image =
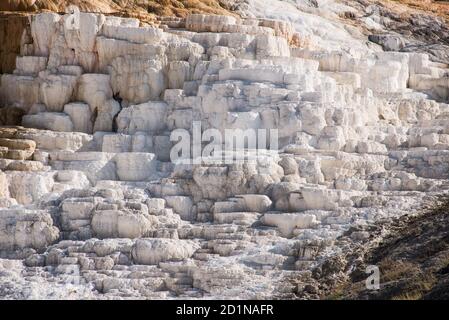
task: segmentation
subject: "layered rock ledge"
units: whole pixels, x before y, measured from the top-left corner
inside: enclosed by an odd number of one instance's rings
[[[2,275],[1,298],[33,298],[40,296],[99,298],[293,298],[297,288],[286,278],[301,278],[346,248],[335,240],[352,228],[398,217],[423,206],[447,190],[449,179],[449,104],[448,65],[431,61],[426,53],[383,52],[380,47],[353,52],[324,47],[313,39],[307,42],[289,21],[194,14],[182,19],[161,19],[160,27],[142,26],[138,20],[81,12],[79,29],[72,29],[69,15],[42,13],[32,17],[30,28],[25,30],[13,73],[1,75],[0,104],[18,114],[0,129],[0,269]],[[279,152],[261,152],[249,160],[232,164],[212,161],[189,166],[170,162],[171,132],[179,128],[191,132],[194,121],[200,121],[203,129],[278,129]],[[369,237],[369,233],[356,231],[347,237],[354,240]]]

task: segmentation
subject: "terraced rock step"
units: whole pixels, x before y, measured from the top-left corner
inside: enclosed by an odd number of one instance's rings
[[[298,291],[297,283],[288,279],[303,279],[348,248],[347,244],[369,238],[370,233],[361,227],[401,216],[429,204],[448,189],[449,119],[447,65],[432,62],[426,54],[383,51],[346,32],[344,39],[352,39],[357,52],[334,46],[325,36],[304,41],[291,22],[262,18],[191,14],[184,18],[159,18],[160,27],[142,25],[138,20],[81,12],[79,30],[71,30],[65,23],[66,16],[50,13],[34,15],[29,33],[24,33],[23,51],[12,74],[1,75],[0,104],[23,112],[22,127],[0,128],[0,247],[1,297],[34,297],[35,291],[25,291],[25,287],[36,288],[43,296],[96,298],[292,298]],[[240,156],[245,151],[253,158],[229,163],[206,157],[202,163],[189,165],[172,162],[169,154],[176,143],[169,136],[180,128],[192,134],[198,120],[203,130],[212,128],[223,134],[228,129],[278,130],[277,150],[234,150],[226,154]],[[361,231],[352,233],[345,243],[339,240],[346,231],[360,227]],[[273,147],[267,135],[265,149]]]

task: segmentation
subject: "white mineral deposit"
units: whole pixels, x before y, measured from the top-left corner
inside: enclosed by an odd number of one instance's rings
[[[370,237],[369,232],[354,232],[347,244],[335,241],[355,228],[393,219],[417,211],[436,200],[449,187],[449,65],[422,51],[403,51],[403,38],[375,38],[384,45],[369,41],[364,29],[389,31],[377,15],[363,16],[364,9],[343,1],[318,1],[244,0],[232,15],[190,14],[183,18],[159,18],[153,25],[134,19],[81,11],[71,25],[72,13],[39,12],[29,16],[29,26],[24,30],[14,72],[1,74],[0,106],[24,114],[19,125],[4,122],[0,132],[0,297],[12,299],[56,298],[61,299],[249,299],[292,298],[297,289],[289,279],[306,277],[315,268],[349,248],[350,242]],[[227,130],[277,131],[277,149],[257,150],[248,160],[227,162],[205,158],[199,163],[179,163],[172,161],[173,133],[182,130],[191,138],[194,122],[200,122],[202,130],[213,129],[222,134]],[[341,17],[346,11],[360,18],[355,26]],[[235,156],[246,150],[221,150]]]

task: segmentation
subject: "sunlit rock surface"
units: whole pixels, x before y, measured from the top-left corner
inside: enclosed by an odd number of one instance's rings
[[[309,14],[280,0],[267,7],[258,0],[251,0],[241,10],[247,18],[193,14],[184,19],[161,19],[159,26],[140,26],[140,21],[81,12],[79,33],[65,23],[69,16],[47,13],[34,15],[24,37],[22,56],[17,57],[15,72],[1,75],[0,104],[15,111],[16,117],[3,116],[5,126],[21,117],[21,127],[0,127],[0,296],[8,298],[42,298],[48,296],[64,298],[291,298],[296,290],[286,278],[305,274],[345,248],[333,242],[352,226],[370,224],[380,220],[393,218],[416,210],[447,189],[449,179],[448,66],[422,53],[387,51],[369,42],[364,34],[335,17],[347,7],[334,6],[319,14],[311,6]],[[203,129],[278,129],[278,152],[262,152],[244,162],[226,163],[212,161],[189,165],[170,162],[170,134],[177,129],[193,130],[193,122],[200,121]],[[386,43],[390,49],[397,49],[389,39]]]

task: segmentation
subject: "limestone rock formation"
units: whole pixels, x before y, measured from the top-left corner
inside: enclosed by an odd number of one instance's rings
[[[236,7],[241,16],[190,14],[185,18],[159,17],[155,25],[144,25],[135,18],[122,18],[96,13],[80,13],[78,30],[70,23],[70,14],[42,13],[33,15],[22,37],[21,52],[13,72],[0,75],[0,232],[0,289],[3,283],[13,286],[2,298],[35,298],[22,288],[38,286],[42,297],[77,298],[292,298],[299,288],[287,279],[306,279],[311,270],[325,270],[334,257],[349,247],[338,239],[349,230],[397,218],[434,201],[449,186],[449,99],[448,65],[423,52],[405,52],[406,42],[386,36],[370,37],[364,26],[376,22],[366,20],[360,29],[337,17],[357,15],[363,9],[330,1],[327,8],[315,7],[312,1],[299,1],[297,7],[286,1],[271,0],[272,6],[264,6],[261,0],[247,0]],[[230,129],[234,135],[223,146],[231,145],[236,137],[248,137],[241,148],[206,154],[210,136],[225,136]],[[177,134],[189,136],[187,150],[192,163],[173,160]],[[75,273],[77,293],[63,291],[66,284],[72,282]],[[358,232],[347,241],[369,238],[369,233]],[[257,136],[257,145],[250,145],[250,132],[265,133]],[[200,142],[190,144],[199,126]],[[20,272],[31,274],[21,278]]]

